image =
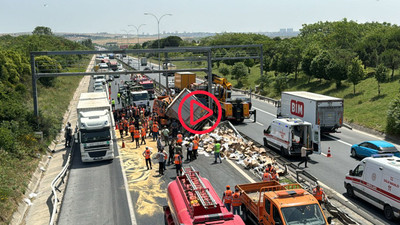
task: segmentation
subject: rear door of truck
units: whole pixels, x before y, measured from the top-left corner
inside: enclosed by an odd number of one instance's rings
[[[323,102],[318,102],[318,119],[320,122],[320,126],[323,128],[338,128],[342,126],[343,116],[343,102],[341,101],[325,101]],[[334,129],[331,131],[333,132],[336,130]]]

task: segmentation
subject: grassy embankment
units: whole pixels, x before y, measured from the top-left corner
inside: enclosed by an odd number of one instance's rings
[[[336,97],[343,98],[345,107],[344,117],[346,122],[353,123],[379,131],[384,133],[386,126],[386,120],[388,107],[390,103],[399,93],[400,88],[399,81],[399,71],[395,71],[394,81],[386,82],[381,84],[381,93],[378,97],[378,83],[374,77],[367,77],[356,86],[356,93],[353,95],[353,84],[347,81],[343,81],[341,89],[336,89],[335,82],[322,80],[321,82],[317,79],[311,79],[310,83],[308,83],[308,77],[303,74],[299,74],[298,80],[294,82],[294,75],[289,76],[288,88],[284,91],[308,91]],[[252,67],[247,81],[246,88],[252,87],[253,91],[255,86],[260,76],[260,72],[259,65]],[[186,62],[175,62],[178,68],[193,68],[206,67],[205,62],[201,65],[193,64]],[[268,97],[279,99],[281,97],[271,87],[268,93]],[[227,77],[230,82],[234,85],[238,82],[229,75]],[[213,73],[220,75],[217,68],[214,68]],[[206,74],[202,72],[197,74],[202,78]],[[226,66],[231,70],[232,66]],[[368,71],[370,72],[373,70],[369,68]],[[272,75],[272,71],[268,73]],[[389,72],[387,76],[389,78]]]

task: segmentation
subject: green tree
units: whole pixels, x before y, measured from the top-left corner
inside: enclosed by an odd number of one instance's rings
[[[239,79],[247,76],[248,75],[248,71],[244,63],[242,62],[237,62],[239,63],[235,63],[231,71],[232,76],[233,74],[234,79],[239,80]]]
[[[385,66],[383,64],[379,64],[377,68],[375,70],[375,74],[374,74],[376,81],[377,79],[378,85],[378,95],[380,95],[380,83],[384,82],[386,79],[386,74],[387,70]]]
[[[355,94],[356,90],[355,88],[358,83],[363,79],[365,75],[365,70],[364,72],[362,61],[357,57],[355,58],[353,58],[349,67],[348,75],[348,79],[353,85],[353,94]]]
[[[183,41],[180,37],[176,36],[169,36],[167,37],[163,39],[162,38],[161,44],[162,42],[162,48],[167,47],[179,47]]]
[[[32,33],[34,35],[53,35],[53,34],[50,28],[48,27],[41,26],[37,26]]]
[[[331,62],[332,58],[331,54],[327,51],[323,50],[311,61],[311,64],[310,69],[312,74],[317,78],[321,80],[322,79],[330,80],[326,72],[326,69],[330,62]]]
[[[48,56],[38,56],[35,61],[37,66],[36,71],[39,73],[57,73],[61,72],[62,68],[62,67],[58,61]],[[49,87],[54,85],[55,77],[43,77],[38,80],[42,83],[42,84]]]
[[[226,76],[230,73],[229,68],[226,66],[221,66],[218,71],[223,75]]]
[[[314,46],[310,46],[304,50],[302,58],[301,67],[304,73],[309,77],[308,81],[309,83],[313,74],[311,70],[311,64],[313,60],[318,54],[320,50],[318,47]]]
[[[387,124],[386,129],[387,133],[396,135],[400,135],[400,96],[398,96],[390,105],[387,114]]]
[[[382,62],[383,60],[384,65],[392,70],[391,75],[391,80],[393,80],[394,76],[394,71],[399,67],[400,63],[400,51],[395,49],[388,49],[381,54]]]
[[[255,64],[254,59],[246,59],[244,62],[244,64],[248,67],[248,71],[250,74],[251,70],[251,66],[252,68]]]
[[[273,82],[272,81],[272,86],[279,96],[287,87],[287,77],[284,75],[280,73],[275,77],[275,78]]]

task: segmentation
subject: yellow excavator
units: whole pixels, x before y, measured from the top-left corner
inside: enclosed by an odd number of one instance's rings
[[[252,106],[251,99],[244,95],[236,96],[232,96],[232,84],[225,78],[219,76],[215,74],[212,74],[213,86],[213,93],[219,101],[221,105],[222,111],[222,120],[233,120],[237,122],[242,122],[246,119],[249,119],[251,115],[254,115],[254,123],[256,119],[256,111],[251,109]],[[214,111],[218,110],[214,106]],[[208,79],[207,75],[205,78]]]

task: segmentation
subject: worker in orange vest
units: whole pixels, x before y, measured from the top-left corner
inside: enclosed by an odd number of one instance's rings
[[[272,180],[276,180],[275,181],[279,182],[279,174],[275,172],[277,171],[274,169],[272,169],[272,173],[271,174]]]
[[[322,188],[321,189],[318,183],[317,185],[313,190],[313,194],[314,196],[318,201],[320,205],[326,200],[326,196]]]
[[[118,126],[120,133],[120,137],[123,138],[124,125],[122,121],[120,121],[118,125]]]
[[[175,142],[179,145],[182,145],[183,139],[183,135],[179,132],[177,136],[177,142]]]
[[[141,132],[141,137],[142,141],[141,139],[141,144],[146,144],[145,137],[146,139],[146,128],[144,127],[142,127]]]
[[[157,123],[155,122],[154,121],[152,129],[153,137],[153,141],[155,141],[157,139],[158,135],[159,127]]]
[[[141,133],[140,135],[140,130],[139,129],[135,129],[134,132],[134,136],[136,143],[136,148],[140,147],[139,141],[140,139]]]
[[[195,138],[193,141],[193,151],[192,155],[194,159],[197,159],[197,151],[199,146],[199,142],[200,141],[196,140],[196,135]]]
[[[142,155],[145,157],[146,162],[147,170],[149,170],[149,166],[150,164],[150,169],[152,169],[151,160],[151,155],[152,153],[150,149],[148,149],[150,148],[146,146],[146,148]]]
[[[125,120],[124,118],[123,122],[124,128],[126,135],[128,135],[128,132],[129,124],[126,118]]]
[[[132,142],[134,142],[134,132],[135,128],[133,124],[129,125],[129,131],[130,133],[132,138]]]
[[[271,173],[274,168],[271,163],[268,163],[266,170],[267,171]]]
[[[176,172],[177,176],[181,176],[182,174],[182,170],[181,172],[183,157],[181,151],[179,151],[175,154],[174,159],[174,163],[176,167]]]
[[[226,192],[225,190],[223,194],[222,201],[223,201],[225,206],[230,213],[231,211],[232,195],[232,190],[231,192],[230,187],[228,184],[226,187]]]
[[[272,175],[271,174],[267,169],[263,175],[263,176],[262,180],[265,182],[269,182],[272,181]]]
[[[240,193],[238,187],[236,187],[235,190],[234,194],[232,196],[232,208],[233,214],[239,215],[240,217],[240,207],[242,203],[241,202],[240,197]]]

